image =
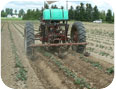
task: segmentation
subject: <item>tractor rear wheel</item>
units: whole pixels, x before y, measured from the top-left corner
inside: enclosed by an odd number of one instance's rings
[[[79,43],[86,42],[86,32],[84,27],[82,23],[80,22],[76,22],[72,25],[71,32],[71,39],[73,43]],[[83,53],[86,46],[87,45],[80,45],[76,46],[72,46],[72,50],[74,50],[78,53]]]
[[[24,36],[24,41],[25,51],[27,55],[27,56],[31,57],[33,53],[33,48],[30,47],[30,45],[35,43],[34,38],[34,28],[32,24],[33,23],[27,22],[25,27]]]

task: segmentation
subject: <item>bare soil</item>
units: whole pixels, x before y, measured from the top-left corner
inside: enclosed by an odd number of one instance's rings
[[[26,55],[25,56],[24,45],[24,38],[19,31],[15,28],[13,24],[17,24],[16,26],[23,34],[24,32],[24,28],[23,30],[24,24],[24,22],[15,22],[7,21],[3,27],[3,30],[1,36],[1,65],[1,74],[3,82],[9,87],[13,88],[17,88],[40,89],[76,89],[80,88],[80,85],[79,84],[75,84],[73,79],[70,77],[66,76],[64,72],[58,68],[58,67],[55,63],[50,60],[52,59],[48,57],[43,55],[42,53],[36,50],[35,52],[37,57],[36,58],[32,60],[28,59]],[[63,66],[67,67],[67,68],[76,73],[78,77],[82,78],[87,81],[86,82],[90,84],[92,88],[98,88],[96,89],[103,88],[104,88],[111,84],[112,80],[113,80],[114,74],[110,74],[110,75],[106,73],[106,69],[111,67],[114,66],[113,64],[100,59],[93,56],[85,57],[89,59],[90,59],[94,62],[99,62],[102,67],[104,68],[100,69],[91,65],[92,64],[84,61],[80,58],[80,54],[78,54],[70,49],[68,52],[68,55],[63,59],[62,59],[58,57],[54,54],[53,55],[58,61],[62,62]],[[8,29],[8,25],[9,23],[9,28],[12,34],[13,39],[17,50],[17,54],[18,54],[21,61],[27,72],[27,79],[25,82],[20,80],[16,80],[16,75],[17,69],[15,66],[16,63],[14,54],[12,52],[10,36],[9,37],[10,34]],[[35,27],[36,29],[38,28],[36,27]],[[22,28],[21,26],[22,24]]]

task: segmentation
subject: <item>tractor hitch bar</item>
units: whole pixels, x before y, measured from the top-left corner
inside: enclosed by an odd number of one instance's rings
[[[54,46],[61,46],[68,45],[66,46],[79,45],[86,45],[87,43],[88,42],[84,42],[82,43],[66,43],[54,44],[33,44],[29,46],[32,47],[40,47],[49,46],[47,47]]]

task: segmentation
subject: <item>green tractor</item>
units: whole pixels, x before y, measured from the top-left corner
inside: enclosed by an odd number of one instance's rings
[[[33,55],[34,49],[36,47],[45,47],[51,51],[55,50],[56,51],[61,55],[63,55],[63,52],[68,52],[66,51],[70,48],[68,47],[72,47],[72,50],[76,51],[78,53],[83,53],[86,47],[86,32],[84,27],[82,23],[78,21],[73,23],[71,29],[72,30],[69,30],[69,26],[68,21],[69,20],[68,11],[67,9],[44,9],[43,12],[43,16],[40,22],[40,24],[39,28],[38,33],[35,34],[33,25],[29,22],[26,23],[25,30],[25,40],[24,38],[25,46],[25,50],[27,55]],[[42,42],[38,44],[35,44],[35,40],[38,40]],[[70,35],[67,33],[70,32]]]

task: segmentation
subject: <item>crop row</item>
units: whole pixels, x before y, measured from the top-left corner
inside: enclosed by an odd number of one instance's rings
[[[85,87],[89,89],[90,88],[92,88],[88,82],[85,82],[87,81],[83,78],[78,77],[77,73],[76,75],[76,72],[73,71],[67,67],[59,60],[54,57],[53,54],[52,54],[49,52],[48,52],[41,48],[38,48],[39,53],[40,52],[45,56],[51,60],[49,61],[52,61],[59,69],[63,71],[66,76],[72,78],[74,82],[75,85],[79,85],[81,89],[82,88],[86,88]]]
[[[98,50],[92,47],[87,47],[86,50],[87,51],[97,54],[101,56],[104,56],[108,58],[109,57],[111,59],[115,58],[113,57],[115,56],[111,55],[113,53],[108,54],[110,53],[105,51],[101,50],[103,51],[99,50]]]
[[[96,49],[108,51],[109,52],[113,52],[114,49],[113,46],[109,45],[105,45],[100,43],[96,43],[88,41],[88,45],[86,46],[91,47],[92,47]]]
[[[17,78],[15,79],[20,80],[25,82],[26,79],[27,81],[27,72],[24,67],[18,54],[17,53],[17,49],[15,45],[14,40],[12,36],[12,32],[11,32],[9,24],[8,25],[8,30],[10,34],[9,36],[10,36],[11,45],[12,51],[13,55],[14,53],[15,59],[15,63],[16,61],[15,67],[19,69],[18,70],[16,74],[16,76]]]
[[[101,70],[102,68],[103,70],[103,66],[98,62],[94,62],[94,61],[90,59],[85,57],[86,56],[80,55],[80,58],[84,61],[89,63],[93,66],[96,67]],[[114,67],[110,67],[105,69],[105,73],[109,74],[109,75],[114,73]]]
[[[93,41],[99,43],[101,43],[109,45],[114,45],[114,41],[112,40],[102,39],[96,38],[92,37],[94,38],[90,37],[92,38],[88,37],[87,36],[87,40]]]
[[[110,37],[114,38],[114,32],[104,31],[106,30],[99,30],[95,29],[97,30],[90,30],[88,31],[87,29],[87,33],[89,33],[93,35],[97,35],[101,36]]]
[[[90,40],[88,39],[92,40],[91,39],[95,40],[99,40],[101,42],[106,41],[112,44],[114,43],[114,39],[106,37],[98,36],[93,35],[89,34],[87,34],[87,39]]]

